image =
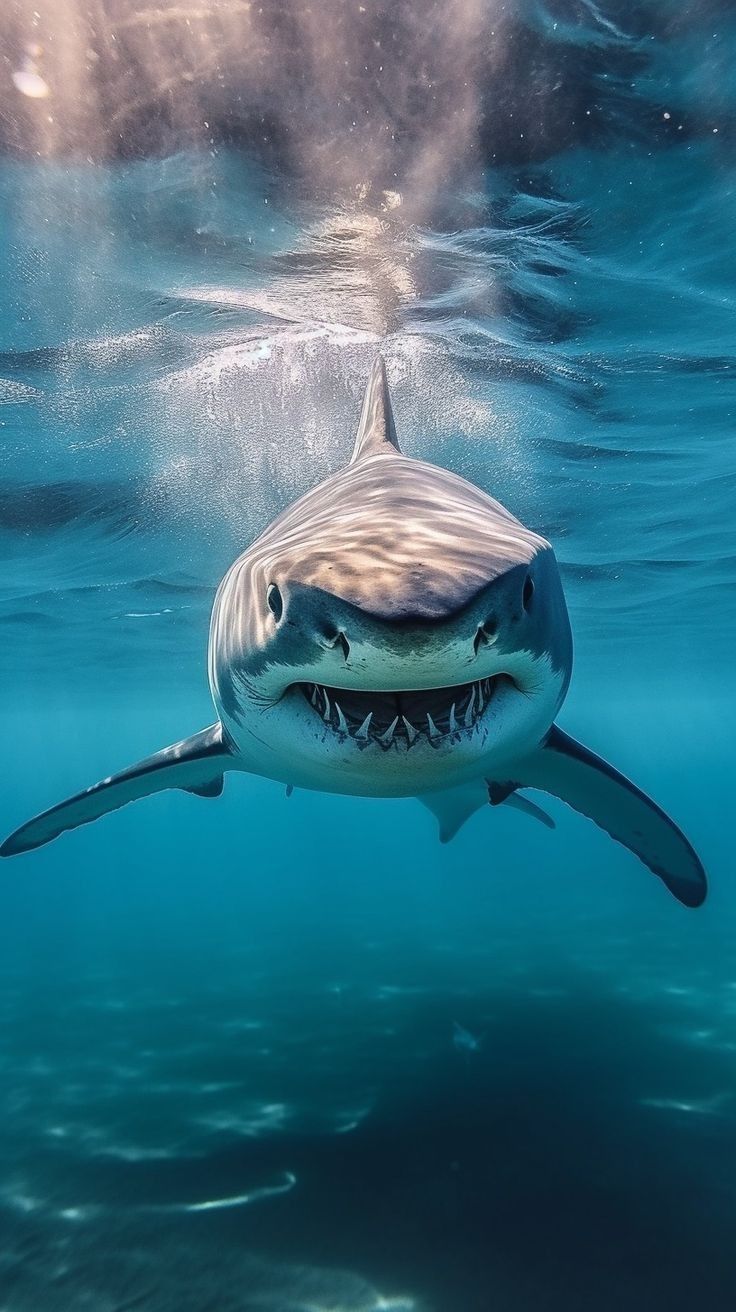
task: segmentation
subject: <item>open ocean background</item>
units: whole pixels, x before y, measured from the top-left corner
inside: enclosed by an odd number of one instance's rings
[[[470,477],[552,541],[560,560],[576,642],[576,674],[559,722],[649,790],[686,830],[707,866],[711,895],[702,911],[687,912],[620,846],[553,800],[554,834],[506,808],[477,814],[447,848],[420,804],[294,793],[262,780],[231,775],[218,802],[164,793],[80,830],[0,870],[0,1307],[3,1312],[663,1312],[731,1312],[736,1305],[736,893],[734,886],[734,767],[736,260],[736,21],[731,7],[589,3],[516,6],[533,50],[560,63],[577,108],[557,111],[552,80],[528,87],[548,136],[477,155],[464,183],[439,184],[420,215],[400,188],[347,200],[243,140],[217,139],[127,158],[8,150],[0,157],[0,700],[3,833],[58,799],[212,721],[205,653],[213,592],[227,566],[274,514],[349,458],[365,379],[378,346],[385,352],[403,448]],[[491,87],[498,117],[521,95],[507,67]],[[476,1052],[457,1047],[457,1024],[480,1039]]]

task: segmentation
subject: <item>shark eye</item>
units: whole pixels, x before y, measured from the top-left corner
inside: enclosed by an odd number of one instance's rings
[[[524,609],[528,610],[532,600],[534,592],[534,583],[530,574],[527,574],[523,589],[522,600]]]
[[[267,590],[266,597],[267,605],[278,623],[283,614],[283,600],[282,595],[276,584],[270,584]]]

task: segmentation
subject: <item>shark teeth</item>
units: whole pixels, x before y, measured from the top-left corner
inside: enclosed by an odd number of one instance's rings
[[[392,693],[388,692],[328,688],[312,683],[299,685],[307,701],[324,722],[325,727],[339,734],[342,740],[351,739],[362,749],[374,743],[386,750],[393,748],[408,750],[421,741],[436,748],[449,741],[461,742],[464,736],[472,734],[492,698],[499,676],[494,676],[474,683],[444,688]],[[365,713],[372,700],[376,704]]]
[[[357,730],[354,735],[357,739],[368,740],[370,726],[373,716],[373,712],[369,712],[360,726]]]
[[[418,731],[405,716],[402,716],[403,725],[406,733],[409,746],[413,745],[418,735]]]
[[[394,733],[399,717],[397,715],[384,733],[378,736],[377,741],[383,746],[389,746],[393,739]]]
[[[472,690],[471,695],[464,717],[464,724],[467,729],[473,724],[474,715],[476,688],[474,683]]]

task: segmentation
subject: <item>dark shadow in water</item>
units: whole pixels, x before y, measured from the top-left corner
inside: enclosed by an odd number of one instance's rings
[[[434,1312],[484,1312],[491,1308],[528,1312],[651,1312],[730,1311],[736,1304],[736,1260],[733,1243],[736,1124],[732,1082],[733,1054],[668,1029],[673,1011],[664,1002],[615,1000],[599,982],[565,974],[525,993],[477,996],[462,1022],[485,1032],[479,1052],[456,1051],[451,1042],[455,1003],[440,999],[417,1009],[402,1039],[408,1059],[368,1119],[344,1135],[284,1134],[233,1143],[203,1159],[137,1163],[69,1162],[75,1195],[100,1201],[99,1217],[65,1225],[66,1249],[60,1251],[58,1223],[43,1235],[32,1217],[16,1222],[1,1272],[3,1292],[16,1312],[87,1307],[82,1290],[93,1290],[111,1309],[294,1310],[320,1305],[368,1312],[378,1295],[409,1295]],[[240,1208],[191,1214],[167,1209],[197,1200],[223,1198],[280,1182],[287,1171],[298,1178],[293,1191]]]

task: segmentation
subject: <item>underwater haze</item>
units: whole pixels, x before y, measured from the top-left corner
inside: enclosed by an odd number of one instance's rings
[[[310,21],[311,74],[287,88],[284,23],[256,64],[228,66],[211,117],[190,67],[159,70],[159,96],[185,85],[188,99],[166,117],[129,89],[144,67],[130,54],[125,104],[63,100],[42,7],[0,34],[6,65],[0,90],[0,696],[3,836],[35,812],[213,721],[206,650],[214,591],[229,565],[280,509],[348,462],[370,364],[384,353],[402,449],[475,481],[556,548],[576,640],[573,683],[558,723],[637,781],[683,826],[709,873],[706,905],[688,911],[626,850],[556,800],[544,797],[555,831],[505,807],[483,808],[446,847],[419,802],[336,797],[230,773],[221,799],[164,791],[0,868],[0,1309],[4,1312],[661,1312],[731,1312],[736,1303],[736,890],[733,885],[736,303],[736,24],[730,6],[557,1],[503,5],[451,2],[446,36],[437,6],[404,5],[400,41],[389,9],[367,2],[355,9],[382,26],[352,48],[368,61],[393,48],[396,85],[324,83],[337,49]],[[142,42],[161,52],[168,9],[137,9]]]

